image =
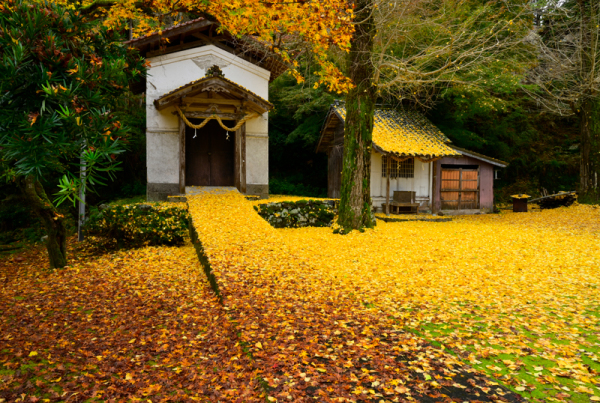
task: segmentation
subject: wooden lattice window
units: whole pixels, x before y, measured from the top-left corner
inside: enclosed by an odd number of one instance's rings
[[[395,160],[387,157],[388,156],[383,156],[382,159],[382,177],[387,177],[388,169],[388,164],[390,164],[389,168],[390,172],[390,178],[396,178],[398,174],[398,161]]]
[[[382,156],[382,177],[387,177],[388,163],[390,163],[390,178],[414,178],[414,159],[412,158],[399,162],[397,160],[390,158],[386,156]]]
[[[414,161],[413,157],[408,159],[400,162],[398,168],[398,177],[403,178],[414,178]]]

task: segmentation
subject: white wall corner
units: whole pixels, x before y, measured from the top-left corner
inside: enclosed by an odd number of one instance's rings
[[[146,137],[147,159],[147,178],[149,183],[179,183],[179,136],[178,132],[160,132],[146,131]]]
[[[246,137],[246,180],[248,184],[268,184],[269,179],[268,168],[268,137]]]

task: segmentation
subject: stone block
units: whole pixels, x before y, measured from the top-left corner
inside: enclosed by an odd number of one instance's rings
[[[179,195],[179,184],[167,183],[147,183],[147,201],[168,201],[168,196]]]
[[[253,195],[260,196],[261,199],[268,199],[269,195],[269,185],[267,184],[247,184],[246,187],[246,195]]]

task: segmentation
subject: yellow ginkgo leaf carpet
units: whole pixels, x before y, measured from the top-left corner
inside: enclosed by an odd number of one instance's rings
[[[571,397],[578,401],[587,401],[600,393],[598,386],[598,346],[600,291],[599,210],[585,205],[536,213],[469,217],[441,223],[425,222],[379,223],[375,229],[342,236],[333,234],[329,228],[273,229],[252,211],[250,204],[237,194],[200,197],[189,202],[196,228],[223,292],[226,305],[240,312],[239,325],[250,349],[266,361],[294,352],[297,356],[295,363],[284,368],[289,375],[276,377],[271,385],[281,398],[305,376],[321,385],[334,379],[323,380],[333,359],[337,368],[358,368],[363,356],[347,351],[357,346],[373,354],[384,351],[392,355],[382,344],[386,339],[380,329],[411,332],[431,341],[523,395],[541,401]],[[372,390],[383,397],[393,388],[392,380],[374,377]],[[359,323],[368,325],[344,334],[352,317]],[[339,316],[337,323],[321,318],[322,323],[306,323],[321,315],[329,318]],[[366,396],[373,394],[362,389],[348,392]],[[346,355],[359,359],[341,364]],[[298,329],[311,329],[309,334],[297,335]],[[418,369],[427,374],[426,365]]]

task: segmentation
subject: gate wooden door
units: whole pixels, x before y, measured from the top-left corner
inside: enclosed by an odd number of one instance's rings
[[[479,169],[467,169],[459,168],[455,169],[449,168],[442,168],[441,197],[441,206],[442,210],[456,210],[475,209],[479,208]]]
[[[221,128],[217,121],[211,120],[201,129],[195,130],[186,126],[185,153],[186,170],[185,175],[186,186],[234,186],[235,132],[229,132],[229,138],[227,138],[227,132]],[[198,124],[202,120],[191,120],[193,124]]]

